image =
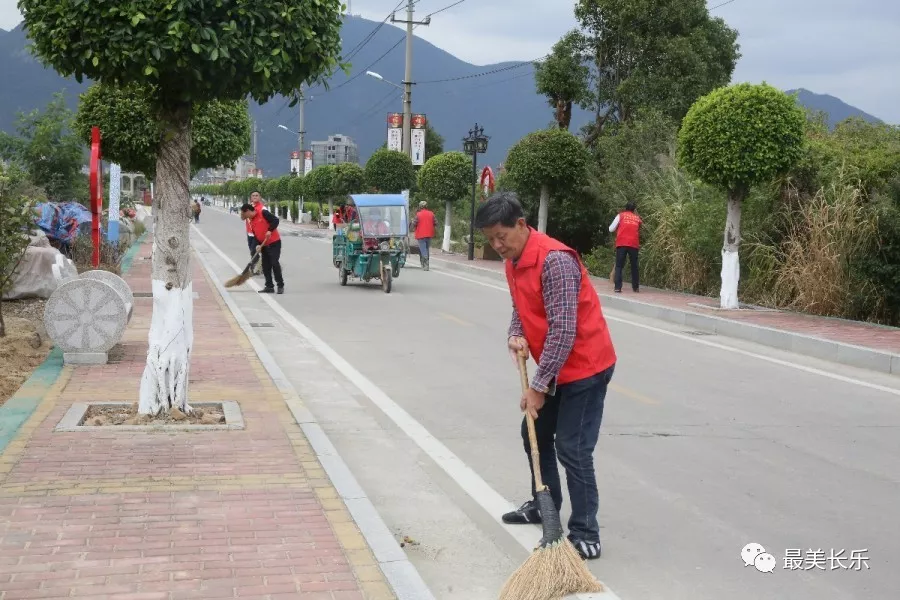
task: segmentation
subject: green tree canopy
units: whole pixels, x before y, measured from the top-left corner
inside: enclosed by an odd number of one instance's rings
[[[546,186],[551,194],[568,191],[583,184],[585,172],[590,158],[588,152],[577,138],[566,130],[549,129],[537,131],[527,135],[510,149],[505,166],[512,186],[518,191],[525,193],[536,193]]]
[[[79,108],[75,121],[75,129],[82,140],[89,145],[93,126],[100,126],[104,159],[121,164],[125,170],[140,172],[151,178],[155,176],[156,160],[159,150],[162,126],[155,117],[156,112],[150,101],[157,93],[139,84],[131,84],[121,88],[111,85],[95,84],[81,95]],[[191,169],[195,170],[231,165],[250,148],[251,126],[247,100],[232,101],[211,101],[196,105],[192,120]]]
[[[334,170],[333,175],[333,187],[335,196],[342,197],[352,194],[364,193],[366,189],[365,171],[359,164],[346,162],[337,165]]]
[[[304,184],[306,200],[319,203],[333,199],[335,195],[335,171],[336,167],[333,165],[322,165],[314,168],[304,176],[305,180],[305,186]]]
[[[472,165],[470,159],[464,153],[456,151],[450,151],[431,158],[418,170],[418,187],[425,195],[429,199],[444,203],[453,202],[465,197],[471,190],[473,183]]]
[[[740,55],[736,31],[728,27],[722,19],[710,17],[705,0],[579,0],[574,11],[584,37],[584,47],[593,62],[592,77],[594,83],[592,107],[597,116],[588,140],[591,145],[609,121],[630,121],[639,108],[654,108],[679,123],[696,99],[716,88],[728,84]]]
[[[35,110],[26,114],[20,113],[17,124],[18,137],[0,131],[0,158],[16,163],[26,170],[32,183],[44,189],[49,199],[56,201],[86,201],[88,194],[86,177],[81,174],[81,169],[85,162],[85,148],[72,130],[73,113],[67,108],[62,94],[55,94],[53,99],[43,111]]]
[[[578,30],[568,33],[555,44],[550,55],[544,60],[535,64],[535,80],[537,92],[547,97],[549,104],[555,111],[555,120],[560,128],[568,130],[571,122],[573,103],[586,109],[590,104],[592,97],[589,87],[589,70],[583,48],[585,40]]]
[[[801,155],[805,130],[805,114],[792,97],[769,85],[740,84],[718,89],[698,100],[685,117],[679,135],[678,159],[681,165],[695,177],[724,191],[745,194],[751,186],[768,181],[790,169]]]
[[[405,189],[411,189],[415,182],[415,170],[409,157],[403,153],[385,149],[375,151],[366,163],[365,176],[367,184],[382,193],[399,193]]]

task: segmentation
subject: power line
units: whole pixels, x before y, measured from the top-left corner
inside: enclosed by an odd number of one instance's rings
[[[350,60],[366,45],[367,45],[387,22],[390,18],[400,7],[405,2],[402,0],[398,4],[368,35],[349,51],[347,57],[346,55],[345,60]]]
[[[508,66],[470,75],[456,77],[436,80],[430,80],[417,82],[417,84],[430,84],[457,81],[480,77],[517,69],[531,65],[535,62],[539,62],[547,58],[549,54],[530,61],[525,61]]]
[[[433,12],[428,14],[427,17],[433,16],[461,4],[467,0],[458,0],[458,1],[445,7]]]

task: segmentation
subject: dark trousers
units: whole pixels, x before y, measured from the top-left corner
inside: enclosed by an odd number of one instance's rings
[[[621,290],[623,283],[623,270],[625,265],[626,257],[629,259],[630,263],[632,279],[632,287],[634,291],[639,291],[638,248],[621,246],[616,248],[616,254],[614,284],[616,290]]]
[[[597,519],[599,497],[593,460],[593,453],[598,440],[607,388],[613,374],[615,365],[596,375],[570,383],[558,386],[555,395],[546,397],[545,404],[539,412],[535,425],[543,483],[548,487],[557,509],[561,509],[563,501],[560,478],[557,463],[557,455],[565,470],[572,509],[568,525],[570,538],[591,542],[599,542],[599,525]],[[533,469],[526,421],[523,417],[522,434],[530,468]],[[535,490],[532,469],[532,495]]]
[[[281,239],[263,247],[261,254],[262,256],[262,267],[265,280],[265,288],[273,288],[273,273],[274,275],[274,280],[278,287],[283,287],[284,283],[280,263]]]

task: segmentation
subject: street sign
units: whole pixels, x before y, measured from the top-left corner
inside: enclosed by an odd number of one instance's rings
[[[424,164],[425,160],[426,123],[426,116],[423,114],[414,114],[411,118],[411,157],[413,166],[420,166]]]
[[[399,113],[389,113],[387,119],[387,149],[395,151],[402,152],[402,138],[403,114]]]

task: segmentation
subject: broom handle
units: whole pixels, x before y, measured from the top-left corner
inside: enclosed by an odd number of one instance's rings
[[[541,491],[544,487],[540,470],[539,453],[534,420],[526,410],[525,415],[529,438],[530,448],[536,491]],[[523,396],[529,388],[527,369],[527,358],[522,352],[517,353],[518,359],[521,385]]]

